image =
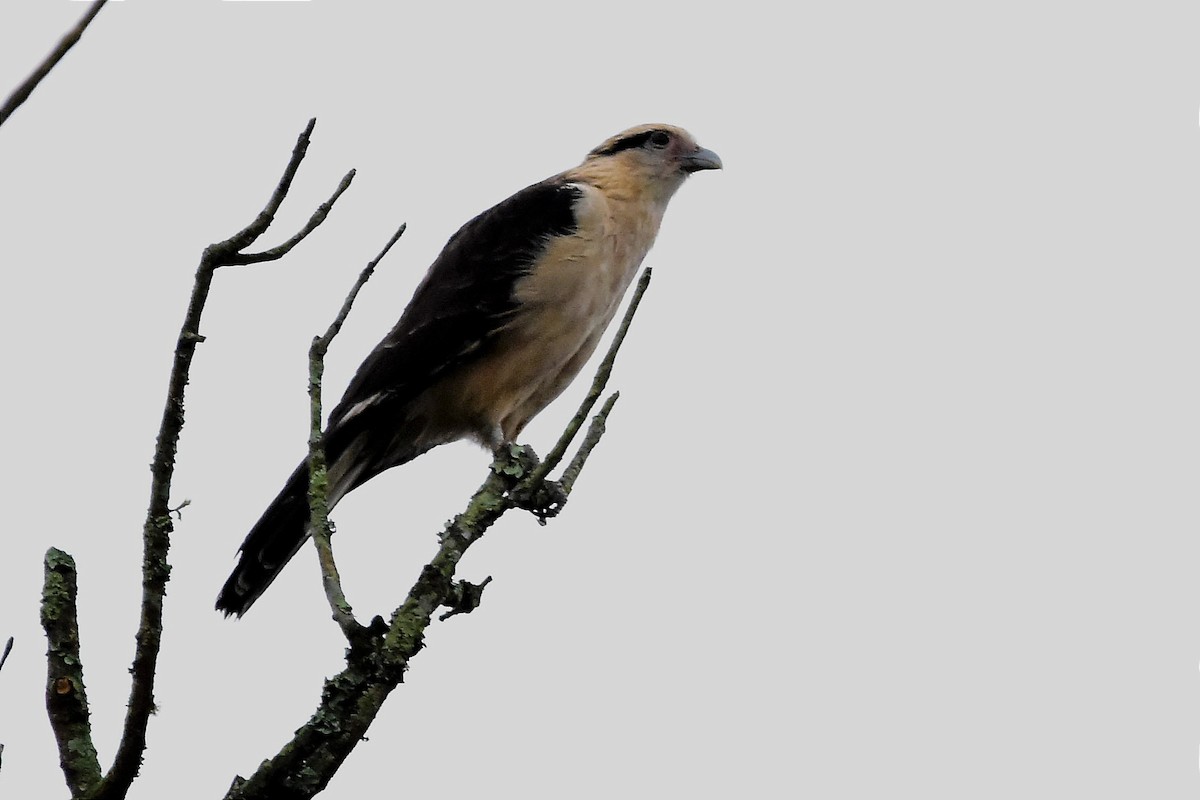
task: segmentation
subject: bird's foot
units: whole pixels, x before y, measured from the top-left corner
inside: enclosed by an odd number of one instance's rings
[[[537,467],[540,463],[540,459],[530,446],[510,442],[506,442],[493,450],[494,458],[492,469],[498,473],[519,481],[529,476]]]
[[[556,480],[543,479],[532,487],[523,485],[527,478],[532,475],[541,462],[530,446],[507,443],[496,449],[493,470],[512,479],[516,485],[510,492],[510,497],[516,507],[526,510],[533,514],[541,525],[545,525],[547,520],[556,516],[561,510],[567,499],[567,494]]]
[[[529,490],[513,492],[512,497],[517,506],[532,513],[537,519],[539,524],[544,526],[547,520],[558,515],[566,503],[567,495],[558,482],[546,479],[537,486]]]

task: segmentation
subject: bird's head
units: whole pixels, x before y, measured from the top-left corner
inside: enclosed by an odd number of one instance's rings
[[[670,198],[689,174],[702,170],[721,169],[723,165],[716,153],[700,146],[689,133],[681,128],[664,124],[644,124],[624,131],[610,138],[589,153],[580,169],[597,174],[608,173],[637,183],[659,195],[664,201]]]

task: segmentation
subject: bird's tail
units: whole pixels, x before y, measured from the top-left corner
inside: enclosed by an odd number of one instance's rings
[[[240,549],[240,557],[237,565],[225,583],[216,601],[216,609],[228,616],[234,614],[242,616],[274,580],[282,569],[308,539],[310,514],[308,499],[309,471],[306,460],[298,466],[280,492],[248,534]]]
[[[218,596],[215,608],[227,615],[243,615],[275,579],[281,570],[303,545],[310,533],[310,516],[308,496],[309,472],[307,458],[294,471],[283,488],[248,534],[241,547],[239,561]],[[349,492],[381,472],[407,462],[430,449],[436,441],[418,441],[416,436],[403,429],[390,448],[382,452],[371,451],[373,439],[364,433],[335,428],[326,434],[326,449],[329,462],[327,499],[330,510]]]

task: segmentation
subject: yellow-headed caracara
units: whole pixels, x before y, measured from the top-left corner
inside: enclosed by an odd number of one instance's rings
[[[691,172],[722,168],[716,153],[700,147],[686,131],[669,125],[653,124],[634,127],[603,142],[578,166],[526,188],[469,221],[452,236],[421,282],[397,324],[363,362],[329,419],[324,441],[329,469],[329,506],[381,472],[404,463],[441,444],[469,437],[492,450],[516,438],[529,421],[563,391],[591,355],[657,235],[667,203]],[[216,608],[228,615],[245,613],[309,536],[308,461],[300,465],[242,543],[239,562],[219,594]]]

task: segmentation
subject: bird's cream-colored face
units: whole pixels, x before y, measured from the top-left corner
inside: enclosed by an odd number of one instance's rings
[[[655,187],[651,191],[665,200],[679,187],[689,174],[702,170],[721,169],[723,165],[716,153],[700,146],[686,130],[672,125],[652,123],[633,127],[610,138],[590,152],[581,168],[586,171],[606,172],[612,169],[627,179],[636,175],[646,188]]]
[[[684,129],[666,124],[646,124],[634,127],[615,135],[590,152],[588,160],[607,158],[622,158],[635,160],[641,166],[665,176],[671,173],[689,174],[696,171],[722,168],[721,159],[712,151],[699,146],[691,135]]]

